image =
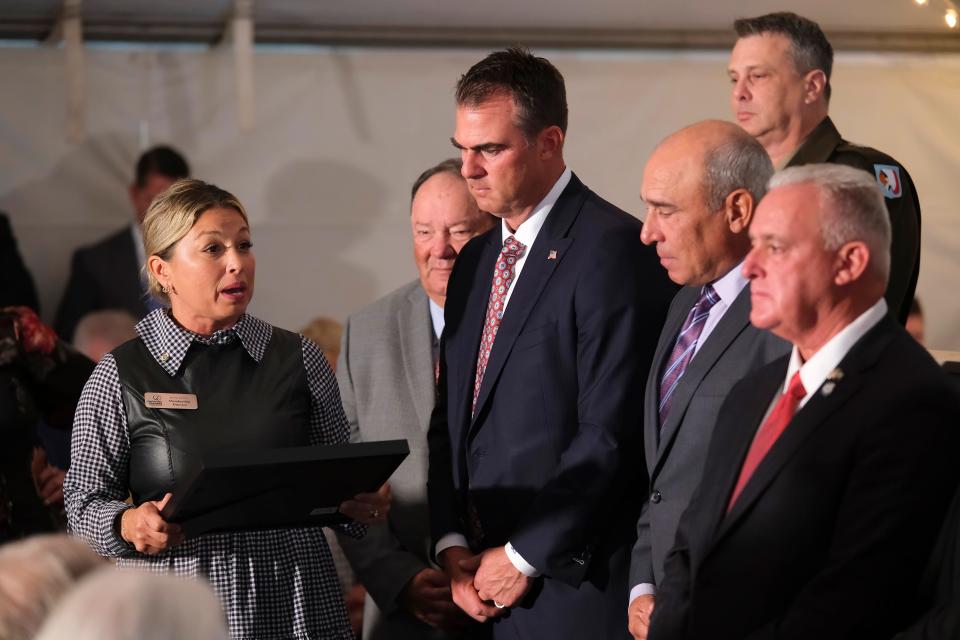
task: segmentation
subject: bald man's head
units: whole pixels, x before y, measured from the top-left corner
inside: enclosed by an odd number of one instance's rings
[[[647,215],[640,239],[647,244],[656,244],[658,254],[671,279],[680,284],[693,286],[713,282],[739,263],[749,250],[749,241],[746,234],[755,206],[764,193],[773,168],[768,155],[757,141],[734,124],[710,119],[687,127],[669,136],[658,145],[645,167],[641,195],[647,206]]]

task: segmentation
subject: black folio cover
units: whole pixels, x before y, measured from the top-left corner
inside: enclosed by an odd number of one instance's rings
[[[204,457],[200,465],[181,479],[174,488],[172,498],[160,514],[168,521],[180,524],[185,534],[191,537],[202,533],[310,526],[325,526],[349,521],[338,510],[339,503],[359,493],[376,491],[410,452],[406,439],[385,441],[257,450],[217,452]]]

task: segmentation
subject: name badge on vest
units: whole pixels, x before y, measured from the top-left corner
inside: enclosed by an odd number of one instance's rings
[[[198,407],[197,395],[193,394],[167,393],[152,392],[144,392],[144,403],[147,408],[156,409],[169,409],[196,410]]]

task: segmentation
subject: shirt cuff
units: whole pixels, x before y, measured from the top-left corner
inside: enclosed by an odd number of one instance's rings
[[[526,576],[533,578],[540,576],[541,572],[525,561],[525,560],[515,549],[509,541],[505,544],[505,551],[508,558],[515,568]]]
[[[469,545],[464,535],[451,532],[441,537],[436,546],[435,551],[435,555],[438,559],[439,556],[445,549],[456,546],[463,547],[469,549]]]
[[[655,595],[655,585],[648,583],[642,583],[635,586],[631,589],[629,602],[631,603],[638,597],[646,595]]]

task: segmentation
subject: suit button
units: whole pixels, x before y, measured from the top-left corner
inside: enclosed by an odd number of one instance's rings
[[[660,503],[662,498],[661,494],[658,490],[654,490],[650,496],[650,502],[656,504]]]

